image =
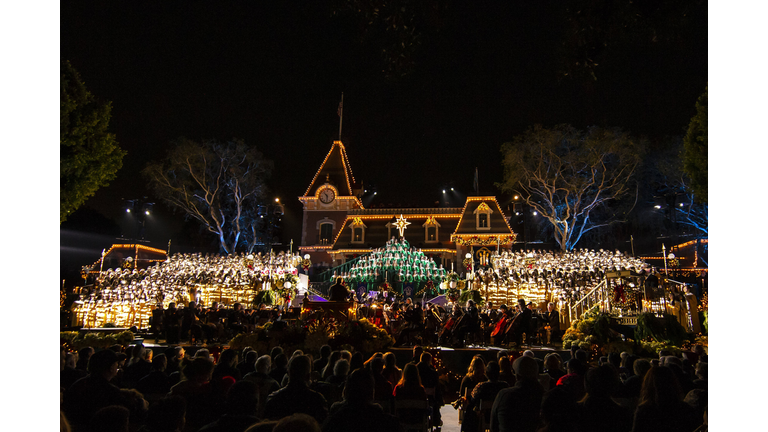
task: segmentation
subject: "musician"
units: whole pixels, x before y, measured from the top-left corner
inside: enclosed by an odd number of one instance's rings
[[[450,342],[453,338],[457,336],[464,316],[464,312],[458,303],[454,303],[451,315],[447,318],[445,323],[438,336],[439,343],[446,344]]]
[[[480,321],[482,337],[482,341],[484,345],[490,344],[490,335],[493,330],[496,323],[498,319],[498,314],[497,310],[493,307],[493,303],[489,301],[490,302],[486,302],[485,306],[480,316]]]
[[[150,331],[154,336],[157,342],[160,338],[164,331],[163,320],[164,322],[164,311],[162,303],[158,303],[155,309],[152,310],[151,320]]]
[[[436,342],[435,339],[437,332],[440,328],[442,320],[437,307],[431,303],[426,303],[426,306],[424,310],[424,321],[425,325],[422,339],[426,345],[431,345]]]
[[[468,300],[466,304],[466,310],[465,317],[462,323],[462,327],[460,329],[461,338],[465,340],[467,344],[476,344],[477,334],[480,330],[479,319],[479,312],[473,300]]]
[[[423,311],[420,304],[416,303],[414,307],[410,302],[406,302],[406,310],[403,315],[404,321],[404,326],[399,336],[397,345],[401,345],[405,343],[413,344],[417,343],[416,339],[422,331],[424,327],[424,318]]]
[[[527,307],[524,299],[519,299],[517,307],[519,312],[514,318],[507,332],[508,334],[508,340],[515,343],[518,348],[522,345],[522,336],[530,331],[532,316],[532,311]]]
[[[483,313],[487,314],[489,319],[491,323],[495,323],[499,317],[498,315],[498,311],[494,308],[493,302],[487,301]]]
[[[560,329],[560,317],[559,313],[555,308],[554,302],[549,302],[547,306],[547,311],[542,315],[542,319],[550,328],[550,342],[554,342],[559,341],[562,335]]]
[[[527,334],[529,338],[533,338],[535,336],[539,337],[539,333],[543,328],[541,313],[540,309],[534,307],[533,302],[528,302],[526,306],[531,312],[531,319],[530,328]]]
[[[506,334],[506,330],[512,319],[512,315],[507,306],[503,304],[499,307],[499,312],[498,319],[492,331],[490,336],[492,345],[497,346],[501,345],[503,341]]]

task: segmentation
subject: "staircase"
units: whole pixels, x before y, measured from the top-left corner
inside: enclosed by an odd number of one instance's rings
[[[580,319],[583,315],[596,310],[604,312],[608,311],[610,306],[606,280],[603,280],[588,292],[579,300],[568,307],[570,321]]]

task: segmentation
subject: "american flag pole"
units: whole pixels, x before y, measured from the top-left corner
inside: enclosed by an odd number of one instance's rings
[[[341,141],[342,122],[343,118],[343,93],[342,91],[341,98],[337,112],[340,118],[339,129],[339,141]]]
[[[474,179],[474,183],[473,185],[475,190],[475,194],[478,195],[479,195],[479,183],[478,172],[478,168],[476,167]]]

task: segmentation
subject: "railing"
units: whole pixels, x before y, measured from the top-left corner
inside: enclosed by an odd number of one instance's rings
[[[366,257],[369,254],[365,254],[357,257],[342,264],[338,266],[325,271],[316,276],[312,278],[315,282],[322,283],[331,281],[331,276],[335,274],[340,275],[349,271],[354,264],[362,258]]]
[[[330,282],[310,282],[307,290],[310,295],[314,295],[319,296],[324,298],[328,298],[328,290],[330,286]]]
[[[578,319],[583,315],[594,310],[596,308],[601,308],[601,310],[607,310],[607,301],[608,299],[606,293],[606,280],[603,280],[596,286],[586,294],[577,302],[569,307],[570,320],[574,320]]]

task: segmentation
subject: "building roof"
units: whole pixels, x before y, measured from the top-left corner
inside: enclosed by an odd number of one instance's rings
[[[346,252],[361,253],[373,248],[382,247],[392,236],[399,237],[399,233],[394,224],[401,217],[409,223],[402,236],[412,245],[426,251],[446,251],[456,249],[450,238],[461,215],[461,208],[383,208],[381,209],[361,209],[351,210],[342,225],[335,239],[331,250],[335,252]],[[362,223],[365,227],[365,237],[363,242],[352,242],[351,224]],[[438,225],[436,241],[427,241],[425,233],[425,224],[429,221],[434,222]]]
[[[315,195],[317,188],[327,182],[335,187],[341,196],[354,196],[355,182],[345,149],[344,144],[340,141],[334,141],[332,146],[310,184],[304,195],[305,196],[311,196]]]
[[[496,244],[497,240],[501,244],[508,244],[513,242],[516,235],[511,229],[503,212],[494,196],[469,196],[461,213],[461,217],[457,225],[454,233],[451,237],[451,241],[458,242],[465,244]],[[489,211],[489,229],[479,229],[477,225],[476,214],[484,210]]]

